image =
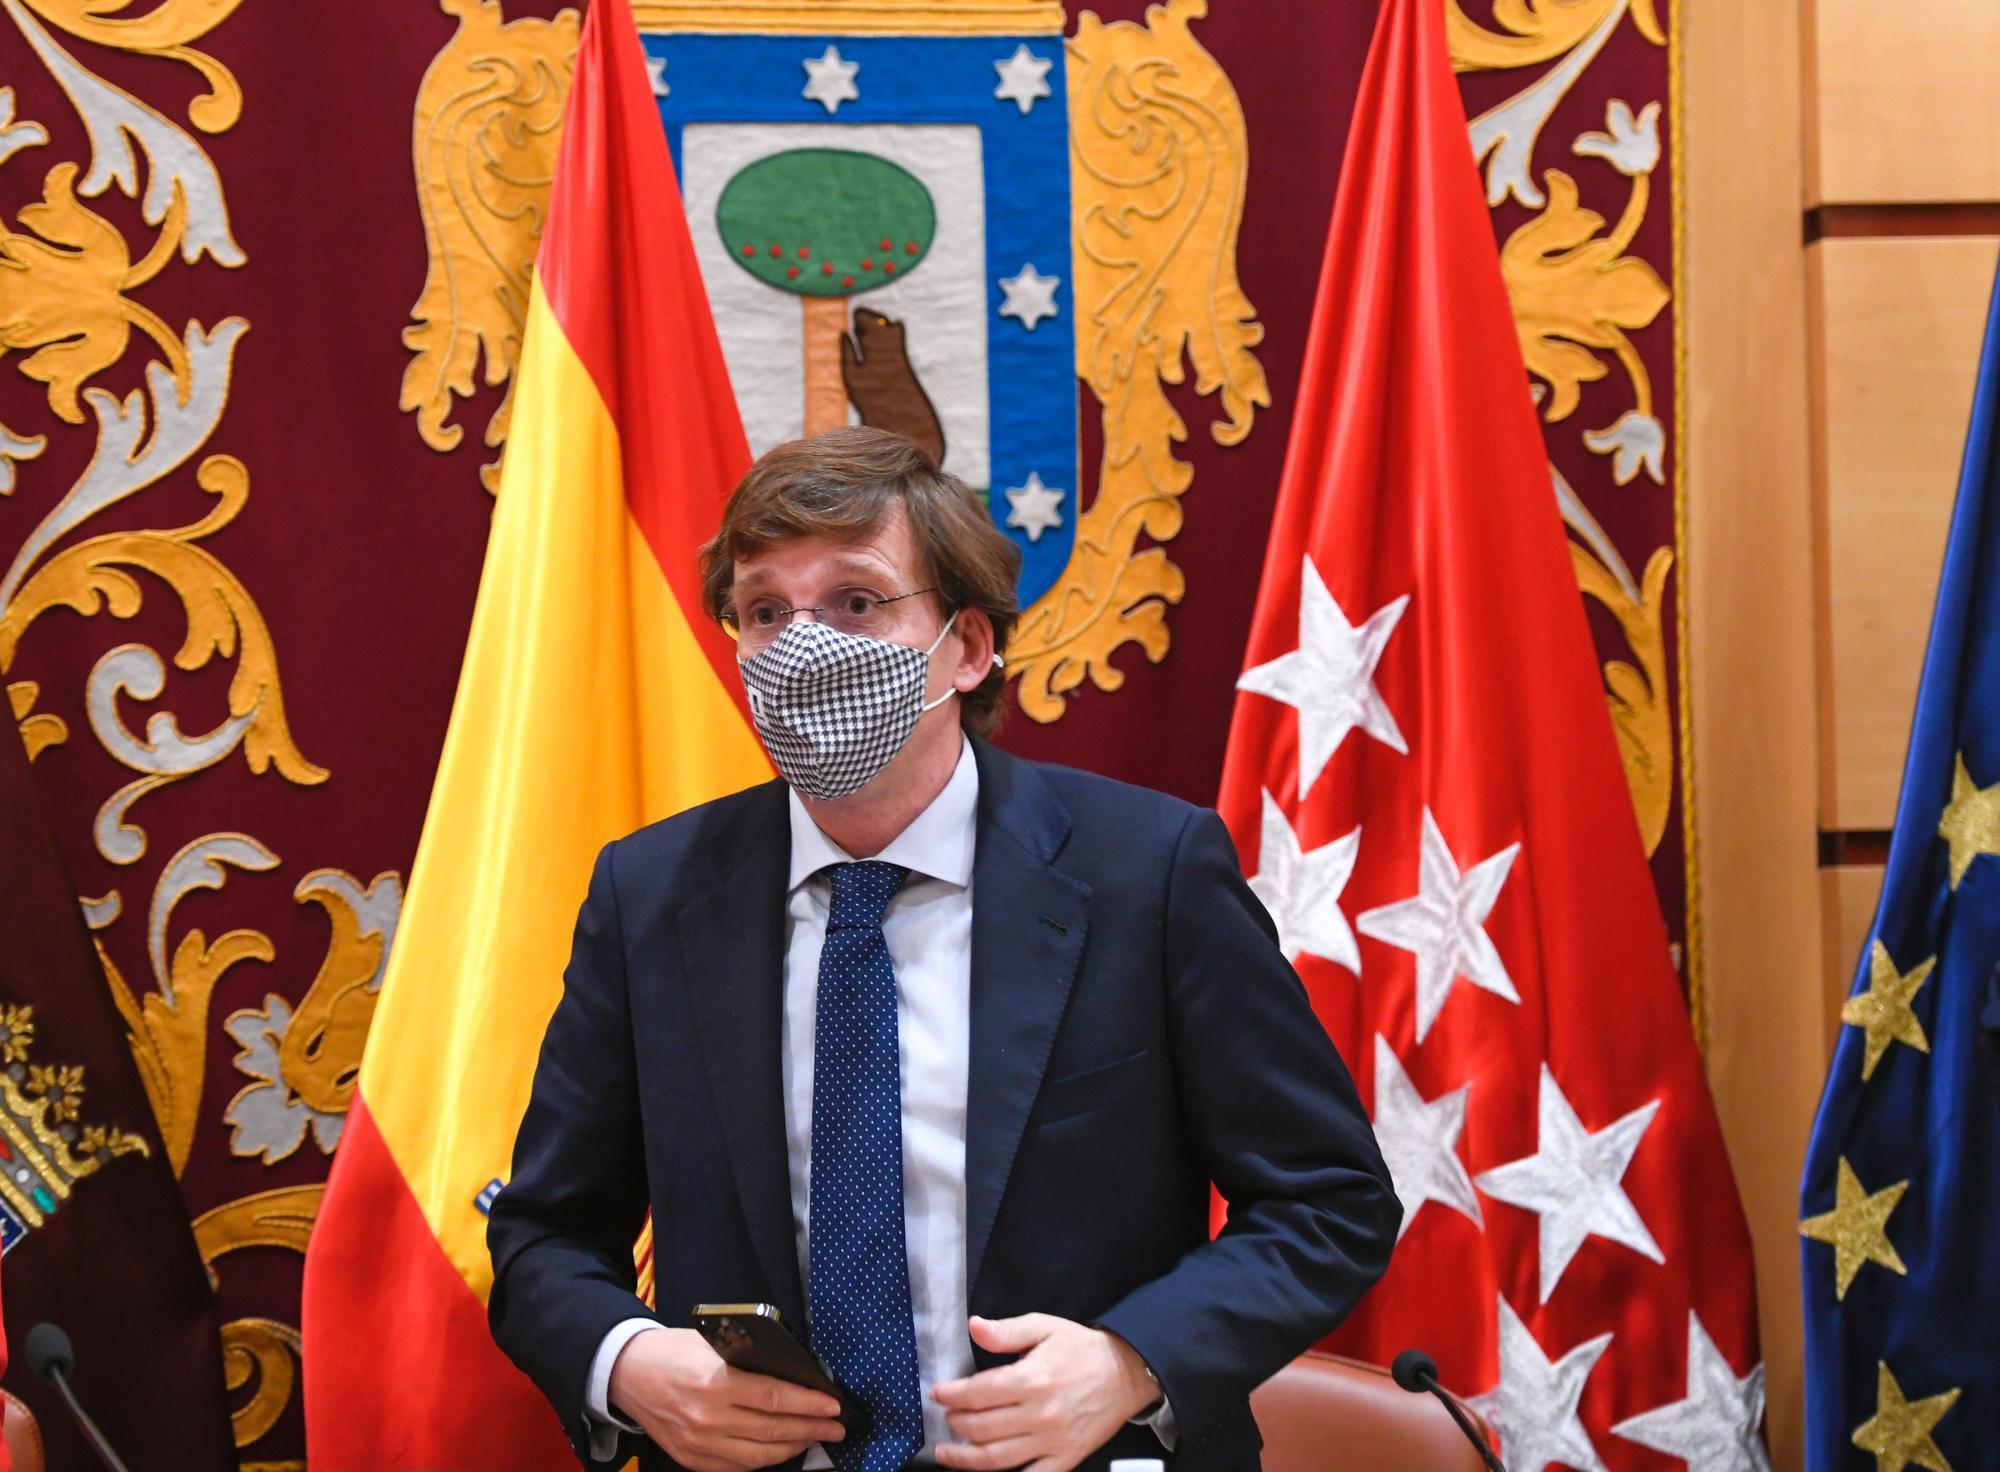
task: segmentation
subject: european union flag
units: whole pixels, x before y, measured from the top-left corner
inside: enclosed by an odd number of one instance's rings
[[[1801,1191],[1806,1343],[1807,1466],[1813,1470],[1962,1472],[2000,1465],[2000,1084],[1992,1069],[1995,967],[2000,963],[2000,282],[1996,285],[1881,899],[1852,993],[1811,1138]]]

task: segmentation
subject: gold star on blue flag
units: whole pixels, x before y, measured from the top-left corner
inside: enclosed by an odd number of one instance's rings
[[[1808,1149],[1800,1200],[1806,1331],[1806,1464],[1812,1468],[1863,1467],[1872,1452],[1878,1472],[1962,1472],[1989,1465],[2000,1440],[2000,1356],[1992,1351],[2000,1318],[2000,1065],[2000,575],[2000,283],[1996,283],[1881,897],[1848,1004]]]

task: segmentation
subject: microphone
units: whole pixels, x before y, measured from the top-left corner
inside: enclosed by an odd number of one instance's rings
[[[24,1349],[30,1369],[37,1378],[57,1389],[83,1437],[109,1472],[128,1472],[125,1466],[84,1410],[69,1383],[75,1362],[73,1347],[67,1334],[55,1324],[44,1322],[32,1327],[25,1338]]]
[[[1411,1348],[1399,1353],[1391,1367],[1392,1378],[1399,1387],[1413,1393],[1430,1392],[1441,1401],[1462,1433],[1479,1453],[1490,1472],[1506,1472],[1505,1468],[1478,1429],[1466,1415],[1455,1399],[1439,1384],[1435,1361],[1421,1349]]]

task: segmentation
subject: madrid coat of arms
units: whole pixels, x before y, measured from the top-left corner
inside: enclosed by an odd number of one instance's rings
[[[895,0],[807,5],[771,0],[636,0],[634,8],[709,298],[751,451],[848,422],[907,433],[986,497],[996,523],[1020,546],[1022,619],[1008,654],[1024,712],[1050,722],[1085,679],[1108,691],[1123,681],[1110,656],[1132,642],[1157,663],[1168,649],[1167,611],[1185,587],[1164,546],[1179,532],[1193,467],[1173,452],[1189,430],[1166,396],[1170,385],[1220,397],[1217,441],[1239,443],[1270,396],[1253,350],[1263,337],[1234,265],[1248,163],[1243,112],[1226,74],[1190,31],[1206,0],[1151,6],[1144,25],[1078,16],[1072,35],[1059,0]],[[444,0],[462,26],[426,77],[415,126],[433,269],[406,340],[419,351],[403,396],[429,440],[458,442],[449,398],[472,391],[471,343],[455,324],[484,314],[487,378],[519,340],[505,305],[524,298],[541,211],[522,206],[523,143],[554,149],[550,118],[567,86],[575,19],[501,21],[493,1]],[[504,404],[487,440],[504,437]]]

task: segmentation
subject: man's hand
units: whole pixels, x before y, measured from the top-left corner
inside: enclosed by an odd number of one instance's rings
[[[1026,1467],[1027,1472],[1067,1472],[1111,1438],[1120,1428],[1159,1399],[1161,1391],[1136,1350],[1114,1334],[1049,1315],[1031,1314],[1004,1320],[970,1319],[970,1335],[980,1347],[998,1353],[1024,1353],[1016,1362],[935,1387],[932,1396],[948,1410],[948,1423],[958,1440],[940,1445],[935,1452],[942,1466],[972,1472]]]
[[[844,1434],[833,1397],[769,1377],[731,1368],[694,1330],[649,1329],[634,1336],[619,1352],[610,1377],[609,1398],[614,1407],[641,1426],[648,1436],[689,1472],[731,1472],[774,1465],[798,1456],[815,1443],[840,1441]]]

